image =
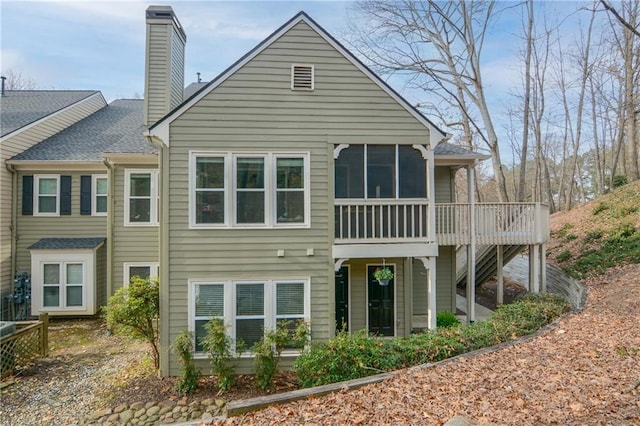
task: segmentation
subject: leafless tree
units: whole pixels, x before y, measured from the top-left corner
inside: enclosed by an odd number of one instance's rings
[[[440,96],[441,100],[454,106],[489,150],[491,156],[498,200],[504,202],[508,201],[508,197],[496,130],[487,103],[487,97],[483,83],[480,62],[485,39],[496,12],[495,2],[477,1],[473,0],[462,2],[414,1],[409,0],[387,1],[374,0],[357,3],[356,10],[362,18],[362,24],[354,23],[351,29],[354,36],[353,47],[378,70],[387,73],[411,73],[413,84],[429,93]],[[474,110],[480,118],[476,120]]]
[[[6,77],[5,84],[5,90],[33,90],[37,88],[37,84],[33,79],[23,76],[23,74],[12,69],[9,69],[2,73],[2,76]]]

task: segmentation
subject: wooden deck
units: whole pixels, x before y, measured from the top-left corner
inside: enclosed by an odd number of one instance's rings
[[[549,212],[548,207],[540,203],[438,203],[433,206],[426,200],[402,199],[396,200],[375,199],[371,200],[335,199],[335,244],[404,244],[427,243],[442,245],[470,245],[473,239],[477,245],[528,245],[545,243],[549,237]]]

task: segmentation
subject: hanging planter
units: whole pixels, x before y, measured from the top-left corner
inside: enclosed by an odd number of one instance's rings
[[[390,280],[394,278],[394,275],[392,271],[388,267],[384,266],[381,268],[377,268],[374,273],[374,277],[378,282],[381,286],[385,286],[389,284]]]

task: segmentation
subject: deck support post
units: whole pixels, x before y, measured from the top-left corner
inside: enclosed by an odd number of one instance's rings
[[[428,306],[427,315],[428,329],[433,330],[437,329],[436,294],[436,267],[435,257],[415,257],[422,262],[424,267],[427,272],[427,300]]]
[[[534,293],[540,293],[540,247],[538,244],[529,246],[529,271],[530,291]]]
[[[504,302],[504,286],[503,263],[504,259],[503,258],[504,252],[502,244],[496,247],[497,253],[496,261],[497,273],[497,304],[501,306]]]
[[[475,196],[475,172],[474,165],[466,166],[467,172],[467,191],[470,211],[469,214],[469,226],[470,242],[467,248],[467,282],[466,286],[467,308],[467,322],[471,323],[475,322],[475,305],[476,249],[476,219]]]
[[[546,246],[542,243],[540,247],[541,251],[540,257],[541,259],[540,269],[541,273],[541,291],[543,292],[547,292],[546,261]]]

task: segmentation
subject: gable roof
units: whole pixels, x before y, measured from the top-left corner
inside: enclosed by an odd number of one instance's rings
[[[7,90],[4,95],[0,97],[0,131],[2,137],[70,106],[84,99],[101,92],[93,90]]]
[[[23,152],[13,157],[10,161],[102,161],[102,153],[132,153],[141,154],[158,152],[149,145],[143,135],[144,128],[143,121],[143,101],[138,99],[134,100],[120,99],[113,102],[91,115],[53,136],[37,144]]]
[[[327,42],[380,87],[384,91],[401,105],[414,117],[430,130],[432,146],[447,135],[440,129],[361,61],[303,11],[293,17],[215,78],[155,123],[149,127],[148,134],[158,136],[167,144],[168,128],[169,124],[192,106],[222,83],[239,69],[267,48],[285,33],[302,21],[307,24]],[[441,134],[439,138],[434,138],[433,132]]]

